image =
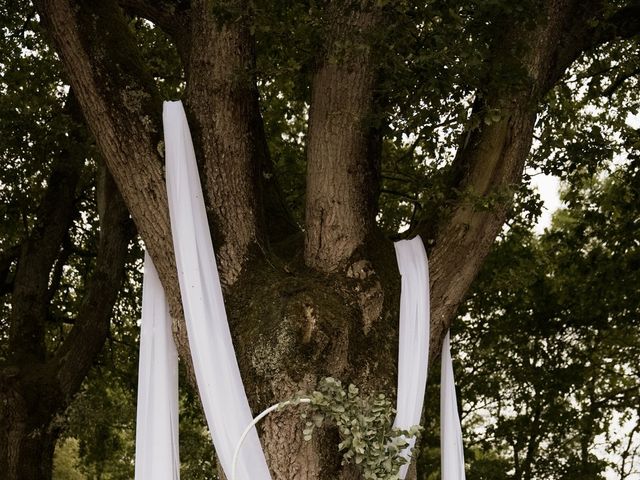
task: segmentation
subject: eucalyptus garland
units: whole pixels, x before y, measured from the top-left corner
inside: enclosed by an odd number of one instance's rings
[[[400,467],[409,461],[403,452],[409,445],[409,439],[419,436],[423,428],[418,424],[407,430],[399,429],[392,426],[396,411],[392,402],[383,394],[361,396],[359,389],[352,383],[345,389],[342,383],[331,377],[321,379],[318,389],[309,394],[303,394],[290,403],[300,403],[304,397],[311,407],[301,414],[306,421],[303,433],[305,441],[311,440],[314,430],[325,422],[330,422],[338,428],[340,439],[338,447],[343,456],[342,464],[354,463],[361,471],[364,479],[371,480],[397,480]]]

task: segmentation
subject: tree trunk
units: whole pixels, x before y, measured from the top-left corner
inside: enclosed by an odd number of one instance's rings
[[[365,268],[352,267],[350,276],[339,275],[327,276],[310,273],[300,260],[303,244],[297,246],[298,257],[290,260],[285,268],[275,268],[268,262],[255,262],[250,273],[243,276],[227,297],[229,317],[245,387],[255,413],[277,402],[291,398],[298,392],[313,390],[320,378],[332,376],[346,383],[355,383],[366,393],[385,393],[392,396],[395,385],[395,360],[397,356],[397,316],[399,305],[399,278],[392,244],[381,241],[379,248],[367,252],[370,259]],[[301,440],[303,423],[299,415],[305,407],[301,406],[273,414],[265,419],[261,431],[262,441],[275,479],[317,479],[356,478],[354,470],[341,468],[337,448],[337,433],[330,428],[308,443]],[[361,293],[376,290],[378,296],[370,299],[372,305],[380,304],[376,318],[363,311]]]
[[[375,49],[366,43],[366,38],[381,22],[382,12],[376,10],[354,11],[350,5],[331,1],[326,14],[331,25],[327,34],[327,51],[322,53],[319,67],[313,78],[308,132],[305,255],[306,265],[323,272],[346,271],[349,261],[375,227],[376,205],[380,162],[370,140],[373,133],[372,118],[374,110],[373,93],[376,84]],[[364,47],[345,52],[339,45],[350,43]]]
[[[39,428],[29,424],[29,418],[16,416],[8,426],[8,430],[2,434],[0,441],[0,454],[2,458],[0,462],[0,468],[5,474],[4,478],[8,480],[21,479],[48,480],[52,478],[53,458],[58,433],[52,432],[42,432]]]
[[[59,405],[59,397],[45,378],[35,379],[39,375],[34,375],[40,368],[26,365],[20,372],[5,372],[0,379],[1,388],[0,393],[0,471],[3,472],[2,478],[8,480],[47,480],[51,479],[53,456],[59,427],[52,422],[53,418],[49,412],[51,405]]]

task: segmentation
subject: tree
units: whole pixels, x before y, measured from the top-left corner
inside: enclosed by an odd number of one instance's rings
[[[397,318],[399,281],[390,236],[398,222],[410,224],[406,235],[421,234],[430,255],[432,322],[431,353],[435,358],[444,335],[506,219],[531,146],[537,112],[568,69],[581,55],[603,56],[598,47],[609,42],[623,43],[638,33],[638,3],[588,1],[466,2],[337,2],[315,3],[177,1],[173,2],[37,0],[34,4],[106,165],[161,276],[176,323],[178,349],[188,369],[190,364],[174,263],[163,174],[160,113],[162,98],[182,92],[193,133],[230,321],[244,382],[254,412],[315,384],[319,377],[331,375],[369,390],[392,391],[395,381]],[[358,478],[357,470],[341,467],[335,451],[335,431],[328,430],[310,445],[302,442],[302,429],[295,413],[283,412],[269,419],[260,431],[274,478]],[[24,443],[30,432],[9,424],[2,432],[10,476],[31,464],[31,453]],[[180,67],[177,71],[139,42],[146,22],[152,22],[171,42]],[[11,336],[22,338],[43,322],[13,315]],[[29,372],[42,363],[42,354],[33,362],[16,362]],[[34,409],[21,399],[21,412]],[[26,261],[13,264],[17,276]],[[81,379],[87,372],[77,369],[73,379]],[[50,453],[50,441],[38,447]],[[42,470],[32,478],[47,478]]]

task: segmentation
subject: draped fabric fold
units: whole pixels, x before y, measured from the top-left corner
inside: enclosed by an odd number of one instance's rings
[[[428,260],[421,237],[417,236],[412,239],[399,241],[394,244],[398,266],[401,276],[401,286],[399,332],[398,377],[395,428],[407,429],[420,423],[426,387],[429,351],[430,324]],[[410,438],[408,447],[403,453],[407,458],[411,458],[411,452],[415,443],[415,438]],[[400,479],[404,479],[408,473],[409,462],[401,467],[399,474]]]
[[[442,480],[465,480],[464,457],[461,426],[458,411],[452,360],[450,349],[450,336],[448,331],[443,342],[441,361],[441,397],[440,401],[441,417],[441,464]]]
[[[238,366],[226,315],[214,252],[209,230],[201,186],[191,137],[184,110],[181,102],[165,102],[163,111],[167,189],[172,233],[181,294],[190,349],[200,396],[218,457],[226,474],[230,475],[234,448],[247,425],[253,420]],[[270,475],[255,427],[247,438],[240,454],[237,480],[270,480]]]
[[[171,320],[164,291],[151,258],[145,253],[141,328],[140,337],[138,392],[136,429],[135,480],[178,480],[180,467],[178,445],[178,357],[171,330]]]

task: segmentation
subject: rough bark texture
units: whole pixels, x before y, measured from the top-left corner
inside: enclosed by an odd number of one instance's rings
[[[211,1],[199,0],[192,4],[191,48],[187,70],[186,102],[190,114],[192,134],[195,138],[201,164],[202,179],[220,270],[221,283],[231,285],[237,281],[248,258],[250,247],[257,242],[265,243],[263,216],[258,202],[261,198],[259,177],[261,165],[256,151],[265,147],[258,137],[260,132],[257,128],[259,120],[258,95],[254,77],[255,63],[252,40],[245,15],[223,22],[214,17]],[[242,1],[229,6],[245,12],[246,8]]]
[[[397,339],[397,313],[399,301],[398,276],[393,249],[389,243],[381,242],[364,253],[374,259],[359,279],[339,275],[326,276],[309,271],[299,257],[290,259],[284,270],[266,262],[252,264],[253,275],[244,276],[228,297],[231,327],[236,334],[236,347],[247,392],[256,413],[276,402],[289,398],[297,392],[312,390],[320,377],[331,376],[359,385],[366,392],[385,392],[392,395],[395,379],[395,359],[397,355]],[[300,441],[303,424],[296,409],[268,417],[264,420],[262,438],[274,479],[342,479],[358,478],[354,470],[340,468],[340,460],[336,454],[337,436],[334,430],[325,431],[310,443]],[[360,305],[359,294],[376,284],[382,293],[379,314],[367,327],[363,322],[363,310]],[[302,244],[294,250],[301,253]]]
[[[301,390],[312,389],[319,378],[329,375],[357,384],[366,392],[380,391],[392,394],[396,379],[399,279],[392,244],[375,230],[377,158],[370,120],[375,108],[376,67],[366,33],[383,21],[380,12],[356,2],[332,2],[325,8],[326,44],[321,51],[311,87],[305,239],[288,228],[272,229],[273,204],[286,220],[286,210],[274,199],[269,160],[260,115],[254,75],[255,55],[244,2],[230,2],[225,22],[215,18],[211,1],[199,0],[172,10],[169,2],[120,1],[130,11],[150,17],[175,37],[190,32],[179,47],[187,78],[186,105],[194,135],[233,336],[246,388],[254,413]],[[531,32],[516,24],[497,47],[488,76],[505,61],[500,52],[510,42],[524,42],[523,64],[529,75],[528,84],[508,91],[493,89],[475,109],[500,108],[501,120],[472,130],[458,153],[454,167],[453,194],[430,228],[420,228],[430,250],[432,285],[432,354],[437,355],[445,332],[506,217],[513,187],[518,183],[531,142],[536,104],[589,42],[587,18],[597,10],[574,0],[547,0],[538,26]],[[161,104],[152,81],[144,69],[122,11],[115,1],[73,3],[69,0],[40,0],[37,6],[68,73],[90,127],[158,269],[174,315],[180,316],[179,292],[170,236],[162,163],[158,150]],[[274,479],[358,479],[356,470],[341,467],[336,450],[337,432],[326,428],[310,443],[301,442],[301,422],[296,411],[276,413],[265,421],[261,434]],[[181,357],[188,359],[188,347],[182,330],[177,335]],[[491,209],[477,209],[478,200],[496,199]],[[269,241],[280,240],[277,256],[269,248]],[[359,47],[343,53],[338,46],[351,43]],[[170,12],[177,16],[175,26],[167,24]],[[78,378],[71,376],[64,383],[73,385]]]
[[[381,11],[353,11],[352,5],[333,1],[328,8],[327,22],[332,25],[327,36],[327,47],[313,80],[308,132],[305,257],[306,263],[311,267],[327,273],[343,269],[357,248],[361,246],[375,225],[375,202],[377,190],[378,165],[370,149],[370,137],[372,132],[373,96],[376,74],[374,53],[366,38],[380,21]],[[346,51],[343,45],[351,43],[356,46]]]

